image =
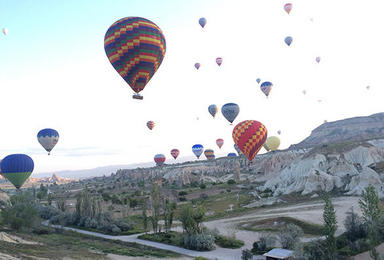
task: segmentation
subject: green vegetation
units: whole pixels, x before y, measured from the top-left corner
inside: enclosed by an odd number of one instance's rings
[[[319,236],[323,235],[323,226],[321,225],[309,223],[301,220],[290,217],[275,217],[277,218],[264,219],[256,221],[250,222],[244,222],[239,225],[240,229],[259,232],[260,231],[279,232],[281,228],[288,224],[293,224],[301,228],[306,235],[312,235]]]
[[[219,246],[225,248],[229,248],[233,249],[240,248],[244,245],[244,242],[242,240],[238,240],[234,237],[236,236],[228,237],[220,235],[216,235],[218,236],[215,236],[215,243]]]
[[[183,238],[183,234],[178,232],[173,231],[167,232],[169,233],[162,232],[154,234],[145,234],[138,236],[139,239],[148,240],[150,241],[162,243],[176,246],[183,247],[183,243],[182,242]]]
[[[336,213],[334,209],[333,205],[329,197],[325,196],[324,199],[325,204],[323,213],[324,229],[325,237],[326,237],[325,241],[327,249],[328,249],[326,255],[325,254],[326,259],[332,260],[335,257],[336,245],[335,233],[337,229],[337,226]]]

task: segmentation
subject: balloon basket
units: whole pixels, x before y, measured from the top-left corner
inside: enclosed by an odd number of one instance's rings
[[[131,97],[134,99],[136,99],[143,100],[143,96],[142,96],[138,94],[135,94]]]

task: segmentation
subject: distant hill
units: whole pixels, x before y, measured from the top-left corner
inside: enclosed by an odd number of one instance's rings
[[[294,149],[309,148],[321,145],[350,141],[361,141],[380,138],[384,138],[384,113],[379,113],[364,117],[357,117],[331,122],[327,122],[314,129],[311,133],[311,135],[299,143],[291,146],[290,149]]]
[[[33,177],[37,178],[50,177],[54,174],[66,178],[77,178],[81,179],[91,177],[97,177],[106,175],[107,176],[111,175],[111,173],[114,173],[120,169],[130,169],[143,168],[152,167],[156,164],[153,162],[144,162],[140,163],[121,165],[116,165],[104,166],[90,169],[74,170],[67,170],[50,172],[38,173],[33,173]],[[182,162],[194,160],[195,157],[184,157],[177,160],[177,162]]]

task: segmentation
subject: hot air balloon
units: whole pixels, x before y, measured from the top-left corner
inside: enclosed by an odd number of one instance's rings
[[[162,166],[164,163],[166,159],[166,157],[162,154],[157,154],[154,156],[154,160],[157,166]]]
[[[227,157],[237,157],[237,154],[235,153],[228,153]]]
[[[228,103],[224,105],[223,105],[221,109],[221,111],[224,117],[232,124],[235,119],[239,113],[240,110],[238,105],[234,103]]]
[[[216,62],[218,66],[221,66],[223,59],[221,57],[217,57],[219,58],[216,58]]]
[[[195,65],[194,65],[197,70],[200,68],[200,63],[195,63]]]
[[[202,28],[204,28],[207,22],[206,18],[203,17],[199,19],[199,24],[200,24]]]
[[[174,158],[175,159],[178,157],[179,153],[180,153],[178,149],[172,149],[171,152],[171,154]]]
[[[321,57],[316,57],[316,59],[315,59],[318,64],[321,60]]]
[[[370,88],[370,86],[367,86],[366,89],[369,90]]]
[[[216,105],[213,104],[209,106],[208,109],[209,112],[212,116],[214,118],[218,110]]]
[[[119,20],[111,25],[105,35],[104,42],[104,46],[106,54],[113,67],[128,84],[136,94],[132,97],[136,99],[143,99],[139,92],[143,90],[149,81],[162,63],[166,50],[166,42],[163,34],[160,28],[152,22],[144,18],[136,17],[127,17]]]
[[[276,132],[280,135],[281,134],[281,130],[279,130]]]
[[[265,142],[267,138],[267,130],[265,126],[261,123],[257,121],[253,120],[245,120],[236,125],[233,130],[232,135],[234,142],[251,162],[262,147]]]
[[[221,149],[222,145],[223,147],[224,141],[224,140],[220,138],[221,139],[217,139],[216,142],[217,146]]]
[[[286,3],[284,6],[284,10],[288,13],[286,14],[290,14],[290,12],[292,9],[292,3]]]
[[[3,27],[2,31],[4,35],[7,35],[8,33],[8,29],[4,28]]]
[[[59,139],[59,135],[57,131],[53,129],[47,128],[39,131],[37,135],[37,138],[39,142],[48,153],[49,156],[51,151],[57,143]]]
[[[18,189],[21,187],[31,174],[34,168],[34,163],[32,159],[28,155],[22,154],[12,154],[5,157],[1,162],[1,169],[3,176],[7,179]]]
[[[214,150],[210,149],[206,149],[204,152],[205,157],[209,160],[211,160],[215,159]]]
[[[267,96],[265,97],[268,97],[271,90],[273,86],[273,84],[271,82],[267,81],[265,82],[263,82],[260,86],[261,91]]]
[[[258,84],[262,81],[261,80],[260,78],[257,78],[256,81]]]
[[[240,150],[236,144],[234,144],[234,148],[237,152],[239,155],[243,154],[241,150]]]
[[[304,90],[301,92],[305,95],[306,94],[306,90]]]
[[[199,144],[195,144],[194,146],[193,144],[192,150],[196,157],[199,159],[200,155],[202,154],[204,149],[203,145]]]
[[[153,129],[155,125],[154,121],[148,121],[146,125],[147,125],[147,126],[151,131]]]
[[[264,144],[264,148],[268,151],[273,151],[277,150],[280,144],[280,139],[276,136],[272,136],[267,138],[265,143]]]
[[[285,42],[289,47],[291,45],[293,38],[291,36],[287,36],[284,41],[285,41]]]

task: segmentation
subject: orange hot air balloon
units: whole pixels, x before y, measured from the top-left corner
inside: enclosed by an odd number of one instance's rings
[[[147,123],[147,127],[151,130],[154,128],[155,124],[153,121],[148,121]]]
[[[267,138],[267,130],[265,126],[261,123],[257,121],[253,120],[247,120],[241,122],[234,127],[232,135],[234,142],[250,161],[252,161],[256,155],[263,146]]]
[[[217,139],[216,142],[217,146],[221,149],[222,145],[223,147],[224,141],[224,140],[220,138],[221,139]]]

